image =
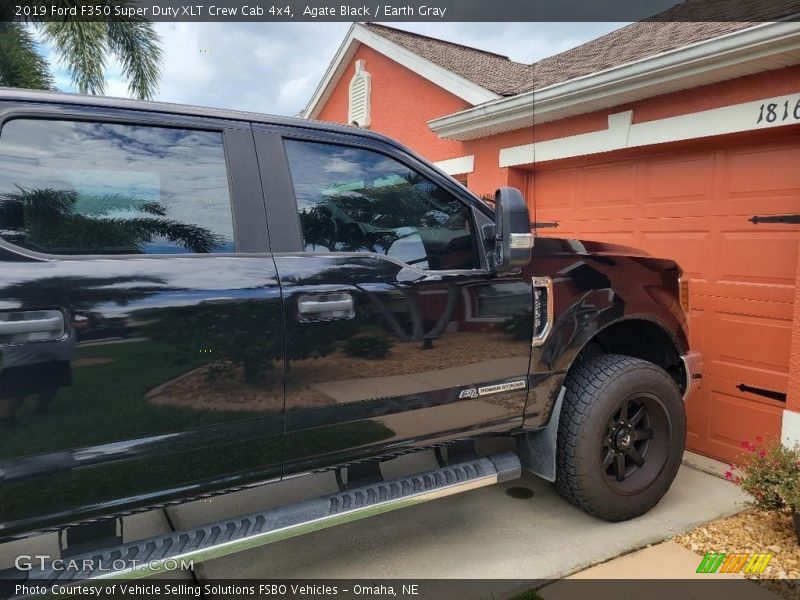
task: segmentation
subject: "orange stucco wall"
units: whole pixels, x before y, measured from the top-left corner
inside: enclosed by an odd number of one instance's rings
[[[348,90],[350,81],[355,71],[355,60],[365,60],[365,70],[371,74],[371,129],[399,140],[434,161],[461,156],[458,142],[441,139],[427,127],[427,122],[433,118],[460,111],[470,106],[466,102],[365,45],[361,44],[342,77],[333,90],[318,116],[320,120],[347,124],[348,108]]]
[[[473,172],[468,175],[468,187],[479,195],[487,195],[492,196],[498,187],[509,185],[524,189],[524,180],[519,176],[524,176],[524,171],[499,167],[499,153],[502,148],[528,144],[532,142],[532,128],[518,130],[466,141],[461,143],[461,148],[462,155],[474,155],[475,159]]]

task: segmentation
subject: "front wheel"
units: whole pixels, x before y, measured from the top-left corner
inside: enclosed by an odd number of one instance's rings
[[[678,471],[684,447],[686,421],[682,397],[675,383],[663,369],[647,361],[620,355],[603,355],[573,367],[565,382],[566,389],[559,421],[556,457],[556,489],[561,496],[590,514],[609,521],[623,521],[643,514],[658,503],[668,490]]]

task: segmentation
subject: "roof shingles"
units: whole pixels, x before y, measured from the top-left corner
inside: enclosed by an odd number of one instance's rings
[[[364,26],[374,33],[414,53],[423,58],[499,95],[504,96],[515,94],[520,82],[530,80],[531,72],[531,65],[511,61],[508,57],[482,50],[373,23],[365,23]]]
[[[671,50],[752,27],[761,22],[800,12],[800,0],[771,0],[767,9],[751,0],[687,0],[681,4],[644,21],[633,23],[589,42],[531,64],[518,63],[498,54],[374,23],[363,24],[372,32],[476,84],[501,96],[512,96],[667,52]],[[692,22],[699,6],[705,15],[719,15],[724,8],[727,21],[715,22]]]

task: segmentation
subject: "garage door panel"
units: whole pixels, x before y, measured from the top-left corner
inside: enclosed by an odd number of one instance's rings
[[[796,266],[797,234],[793,231],[762,229],[752,229],[760,226],[750,226],[754,227],[722,231],[720,235],[718,261],[719,281],[757,283],[770,283],[793,286],[795,277]]]
[[[800,191],[800,171],[797,167],[800,163],[800,147],[786,144],[729,151],[725,163],[724,180],[726,184],[723,198],[739,198],[743,196],[756,197],[783,195]]]
[[[555,209],[575,209],[576,185],[577,173],[573,169],[566,171],[559,171],[545,174],[541,177],[537,176],[533,184],[528,186],[531,190],[526,196],[532,198],[534,207],[537,212],[537,220],[544,220],[539,212],[547,211]]]
[[[713,249],[710,233],[706,231],[677,230],[671,231],[652,231],[644,230],[642,236],[642,246],[647,248],[650,253],[656,256],[669,257],[676,261],[681,267],[685,278],[699,278],[704,270],[702,257],[708,257]],[[659,224],[646,223],[645,227],[652,227]]]
[[[707,351],[704,356],[704,373],[767,389],[785,392],[788,384],[788,360],[791,343],[791,322],[784,322],[749,316],[720,313],[711,313],[707,323],[708,341],[706,345]]]
[[[713,188],[713,154],[706,154],[698,156],[690,156],[665,160],[654,160],[646,163],[643,170],[644,184],[644,201],[651,206],[658,204],[679,204],[683,215],[688,211],[698,210],[696,206],[686,206],[686,204],[711,203]]]
[[[556,237],[570,237],[633,246],[641,245],[639,232],[630,228],[631,223],[624,223],[628,228],[615,229],[613,222],[602,222],[598,221],[591,224],[587,224],[583,222],[569,221],[559,221],[559,228],[543,230],[541,234]],[[545,221],[553,220],[548,216],[543,216],[538,219]]]
[[[744,397],[733,381],[713,377],[704,377],[703,384],[708,396],[703,400],[708,402],[710,408],[709,415],[708,447],[713,448],[717,454],[731,460],[741,452],[741,443],[745,441],[753,442],[756,436],[764,437],[779,432],[782,418],[782,403],[771,401],[756,401]]]
[[[551,194],[559,190],[559,181],[570,182],[570,204],[552,202],[537,208],[537,220],[557,221],[563,226],[547,234],[601,240],[639,247],[653,255],[676,259],[689,282],[689,343],[704,354],[704,385],[687,404],[689,448],[720,458],[731,459],[739,453],[741,441],[780,433],[783,403],[757,393],[766,390],[785,393],[787,389],[800,230],[800,225],[749,222],[750,217],[800,213],[800,143],[796,140],[774,142],[720,141],[717,146],[612,162],[605,156],[602,164],[584,164],[561,170],[555,178],[546,170],[537,171],[537,181],[547,181]]]
[[[800,209],[800,192],[790,192],[792,193],[769,196],[765,194],[752,195],[739,198],[731,198],[714,203],[710,214],[725,217],[733,223],[732,227],[743,226],[749,226],[756,230],[783,228],[782,231],[797,231],[797,226],[782,224],[777,225],[765,223],[754,225],[748,221],[755,215],[762,216],[797,214]]]
[[[736,282],[718,282],[692,277],[689,282],[691,302],[703,302],[701,296],[718,297],[727,302],[737,303],[739,300],[765,302],[773,302],[777,305],[764,308],[772,314],[779,315],[790,314],[794,296],[794,286]]]
[[[579,173],[577,190],[579,201],[587,206],[597,207],[601,205],[605,208],[617,208],[630,207],[635,204],[636,192],[636,162],[618,164],[603,165],[586,168]]]
[[[637,232],[631,231],[597,231],[592,233],[591,237],[588,239],[622,245],[635,246],[639,245],[639,236]]]

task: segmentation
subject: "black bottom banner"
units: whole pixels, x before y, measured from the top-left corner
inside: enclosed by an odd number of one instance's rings
[[[800,587],[796,581],[772,582],[768,587],[742,578],[716,578],[712,575],[706,579],[668,580],[601,580],[571,579],[555,580],[434,580],[426,579],[347,580],[211,580],[198,582],[192,579],[184,580],[146,579],[100,583],[38,584],[34,582],[3,580],[1,598],[45,598],[146,599],[156,598],[185,599],[272,599],[299,600],[333,598],[340,600],[615,600],[638,598],[645,600],[774,600],[800,598]]]

